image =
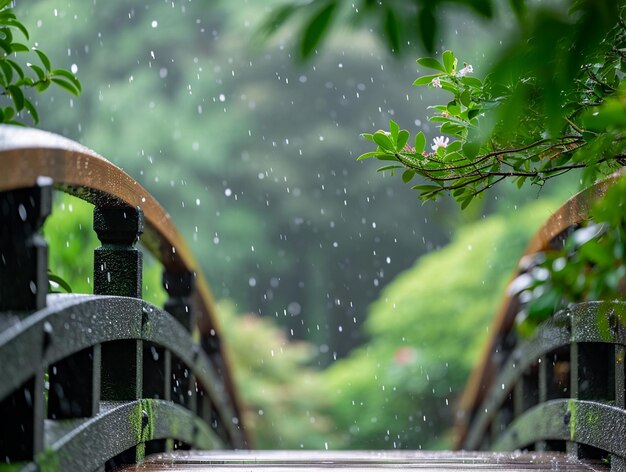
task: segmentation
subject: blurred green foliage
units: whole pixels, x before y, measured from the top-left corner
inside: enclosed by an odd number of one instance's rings
[[[442,11],[455,7],[466,13],[470,12],[480,17],[488,19],[494,16],[494,3],[490,0],[430,0],[383,2],[372,0],[351,1],[343,0],[314,0],[306,2],[290,1],[275,8],[266,18],[257,32],[258,39],[263,41],[275,34],[285,23],[294,22],[299,23],[298,58],[307,59],[316,54],[331,29],[339,22],[370,29],[383,39],[389,50],[396,54],[420,47],[432,53],[441,34],[442,18]],[[521,13],[524,1],[510,0],[517,13]]]
[[[320,371],[309,367],[316,354],[315,346],[303,341],[289,341],[283,329],[279,328],[274,321],[254,314],[237,315],[231,302],[222,302],[218,308],[225,344],[232,366],[236,383],[245,406],[244,423],[254,439],[254,447],[261,449],[322,449],[340,444],[331,410],[330,388]]]
[[[488,328],[502,296],[505,285],[530,237],[558,203],[541,201],[514,212],[495,215],[461,228],[448,246],[422,257],[409,269],[385,287],[379,300],[371,306],[366,327],[372,340],[332,366],[324,373],[324,379],[333,393],[332,414],[343,435],[341,443],[347,448],[359,449],[394,448],[427,449],[452,447],[451,432],[457,400],[474,365],[481,347],[489,333]]]
[[[93,250],[101,245],[93,229],[93,205],[79,199],[63,193],[56,192],[51,215],[44,222],[43,233],[48,243],[49,260],[48,265],[55,279],[59,278],[61,283],[66,282],[73,293],[93,294]],[[161,266],[147,251],[143,251],[144,256],[143,277],[143,298],[157,306],[162,306],[167,296],[161,281]],[[62,286],[57,286],[59,282],[52,280],[52,290],[62,292],[68,291]]]

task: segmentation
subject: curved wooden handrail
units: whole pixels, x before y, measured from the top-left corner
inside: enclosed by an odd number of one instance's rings
[[[0,191],[5,191],[35,186],[40,177],[50,177],[56,189],[66,192],[95,205],[140,207],[144,213],[145,227],[140,241],[162,264],[165,270],[175,273],[186,271],[194,274],[198,326],[201,336],[208,337],[220,332],[215,310],[213,298],[200,266],[172,221],[169,215],[146,189],[122,170],[92,150],[76,142],[58,135],[40,130],[9,125],[0,125]],[[222,349],[221,354],[225,362],[224,378],[238,416],[240,413],[239,401],[230,373],[227,357]]]
[[[516,311],[515,307],[517,296],[506,292],[490,328],[490,337],[484,348],[479,361],[471,373],[459,405],[459,411],[463,417],[461,424],[457,425],[456,438],[456,445],[459,449],[463,443],[468,430],[467,423],[469,414],[482,403],[487,391],[488,386],[495,377],[496,366],[491,361],[497,347],[499,340],[503,339],[513,326],[515,321]],[[549,249],[552,242],[571,226],[577,225],[587,220],[592,204],[603,196],[619,174],[614,175],[597,183],[590,187],[579,192],[564,203],[537,231],[531,239],[521,259]],[[519,276],[521,271],[517,268],[511,280]]]

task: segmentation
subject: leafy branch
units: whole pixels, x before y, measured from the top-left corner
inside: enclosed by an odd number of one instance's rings
[[[28,29],[19,21],[10,6],[12,0],[0,0],[0,97],[5,98],[5,104],[0,103],[0,123],[23,125],[19,113],[26,110],[36,125],[39,121],[39,115],[34,104],[24,91],[32,89],[39,93],[44,92],[52,83],[74,95],[79,95],[82,90],[81,84],[72,72],[61,68],[53,68],[49,58],[42,50],[35,48],[31,48],[16,39],[16,33],[28,42],[29,36]]]
[[[576,169],[584,169],[584,182],[588,183],[612,172],[626,164],[626,149],[623,133],[626,123],[626,83],[623,78],[626,67],[623,52],[626,47],[626,27],[620,21],[603,42],[604,50],[573,79],[577,87],[567,93],[558,134],[552,131],[552,118],[535,111],[537,97],[541,95],[532,76],[519,77],[515,83],[502,84],[491,75],[482,80],[473,76],[474,68],[466,63],[461,67],[452,51],[445,51],[440,60],[430,57],[417,59],[419,65],[434,72],[417,78],[412,85],[442,90],[452,95],[446,103],[429,107],[435,112],[428,119],[438,125],[440,135],[434,138],[428,150],[426,136],[420,131],[415,135],[413,144],[409,145],[410,134],[391,119],[388,131],[381,130],[361,135],[378,146],[375,150],[359,156],[358,160],[373,158],[387,162],[378,172],[403,170],[402,179],[407,184],[419,175],[428,182],[412,186],[423,200],[433,200],[444,194],[449,194],[464,208],[476,197],[501,182],[511,179],[520,187],[527,183],[541,186],[547,181]],[[515,128],[506,116],[510,111],[509,100],[521,94],[525,99]]]

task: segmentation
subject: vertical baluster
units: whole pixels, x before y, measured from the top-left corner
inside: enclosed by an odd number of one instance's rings
[[[52,184],[51,178],[38,178],[37,186],[0,193],[0,316],[11,316],[3,313],[11,311],[17,315],[46,307],[47,281],[47,244],[39,232],[45,219],[51,212]],[[0,402],[0,416],[3,426],[0,430],[0,462],[12,462],[22,460],[30,460],[43,449],[44,399],[44,373],[41,364],[46,336],[43,332],[32,341],[31,361],[38,366],[36,375],[29,380],[12,394]]]
[[[195,316],[193,312],[191,299],[194,286],[194,274],[188,271],[177,272],[163,271],[163,285],[169,296],[168,300],[165,302],[164,309],[168,312],[190,332],[193,330],[195,323]],[[172,372],[175,377],[172,387],[174,400],[184,405],[193,411],[195,411],[197,403],[196,394],[197,396],[195,379],[190,370],[180,362],[177,361]]]
[[[191,305],[191,298],[194,287],[194,275],[189,271],[175,272],[163,271],[163,285],[169,296],[168,300],[165,302],[164,309],[167,311],[190,332],[193,330],[195,320]]]
[[[102,245],[94,250],[94,294],[122,296],[141,298],[142,292],[142,253],[134,247],[144,229],[143,213],[140,208],[120,207],[95,207],[94,212],[94,228]],[[143,345],[140,339],[128,339],[104,343],[101,347],[101,399],[105,401],[129,401],[142,398],[143,369]],[[130,451],[126,451],[120,459],[123,463],[131,458],[139,460],[143,459],[144,446],[140,445]],[[142,306],[139,301],[137,316],[142,317]]]

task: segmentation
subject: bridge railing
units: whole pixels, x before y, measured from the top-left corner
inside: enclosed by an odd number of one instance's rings
[[[150,453],[182,448],[246,448],[249,444],[241,422],[240,407],[224,351],[210,291],[199,267],[168,215],[141,185],[107,160],[75,142],[46,132],[9,126],[0,127],[0,463],[20,464],[27,470],[110,470],[121,464],[137,462]],[[83,248],[86,256],[94,249],[94,295],[48,294],[47,246],[39,231],[51,210],[52,190],[65,192],[94,204],[94,229],[102,244],[99,248]],[[142,301],[142,252],[134,246],[139,241],[163,264],[163,283],[169,297],[163,309]]]
[[[622,301],[581,303],[556,313],[539,327],[529,339],[520,338],[515,328],[515,317],[525,305],[516,294],[506,296],[491,329],[491,334],[481,361],[470,378],[461,404],[457,446],[464,449],[502,450],[565,451],[582,459],[597,459],[610,461],[612,470],[626,470],[626,404],[625,375],[626,329],[623,323],[626,304]],[[587,219],[591,204],[604,194],[614,180],[608,179],[573,197],[550,218],[535,235],[525,252],[526,259],[543,251],[562,247],[567,237]]]

